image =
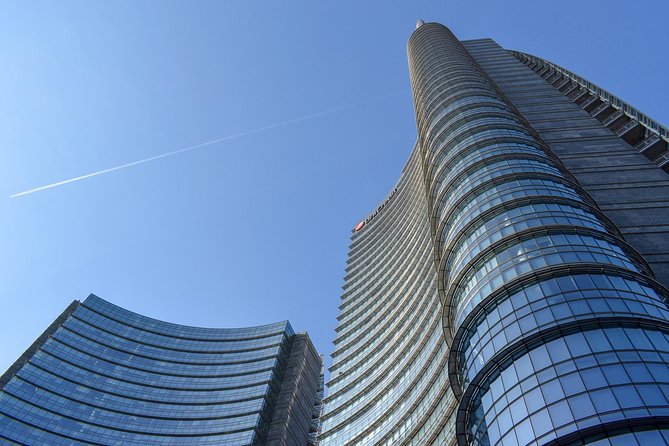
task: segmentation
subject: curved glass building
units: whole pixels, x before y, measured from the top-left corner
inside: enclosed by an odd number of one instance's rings
[[[325,401],[325,412],[322,418],[322,445],[369,444],[395,445],[414,437],[419,445],[453,426],[446,423],[455,400],[449,385],[448,362],[448,347],[443,341],[438,285],[434,271],[434,251],[423,181],[423,165],[419,150],[414,150],[394,191],[374,215],[358,225],[359,230],[354,233],[350,253],[329,384],[329,394]]]
[[[529,56],[505,50],[489,39],[461,42],[441,24],[419,22],[408,46],[418,139],[397,185],[376,211],[354,227],[323,421],[322,445],[496,445],[669,444],[669,310],[667,306],[669,275],[669,179],[657,157],[647,157],[636,145],[665,139],[664,128],[608,97],[583,83],[562,89],[568,81],[546,82],[548,71]],[[592,115],[581,105],[596,95],[598,112]],[[616,109],[605,116],[598,114],[607,107]]]
[[[306,334],[295,334],[287,321],[256,327],[228,329],[197,328],[164,322],[136,314],[91,295],[83,302],[74,301],[68,308],[0,379],[0,443],[31,445],[195,445],[307,445],[320,374],[321,361]]]

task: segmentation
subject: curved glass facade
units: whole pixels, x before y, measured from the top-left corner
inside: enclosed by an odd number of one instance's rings
[[[3,376],[5,382],[0,391],[0,438],[20,444],[72,445],[77,444],[190,444],[245,445],[266,444],[271,427],[277,423],[273,417],[282,392],[290,385],[283,379],[300,342],[287,321],[257,327],[226,329],[199,328],[168,323],[138,315],[92,295],[80,304],[75,304],[57,327],[53,327],[38,348],[23,358],[22,364],[8,376]],[[314,383],[308,405],[314,405],[320,361],[313,362],[309,372]],[[306,445],[309,418],[303,436]]]
[[[385,203],[352,238],[333,360],[322,422],[321,445],[367,444],[394,445],[410,442],[414,444],[429,444],[437,439],[440,432],[453,428],[455,417],[453,392],[448,384],[447,347],[442,341],[440,307],[433,261],[433,248],[422,179],[420,154],[415,149],[396,187]]]
[[[650,267],[555,152],[460,41],[443,25],[421,22],[409,40],[408,53],[419,138],[395,190],[382,206],[353,231],[330,383],[323,419],[322,445],[451,445],[639,444],[646,439],[664,439],[669,418],[669,314],[667,289],[656,280]],[[502,57],[482,46],[476,56],[490,61],[512,56],[502,50]],[[509,85],[519,91],[524,87],[516,82]]]
[[[618,421],[666,415],[667,401],[655,397],[665,377],[653,376],[656,388],[647,387],[648,375],[629,373],[626,381],[603,380],[585,385],[582,374],[608,367],[625,370],[628,360],[647,371],[662,361],[663,331],[667,318],[666,291],[652,279],[652,272],[644,260],[625,242],[616,227],[602,214],[580,184],[451,32],[439,24],[421,25],[408,43],[421,153],[424,159],[426,192],[435,230],[435,253],[446,343],[452,340],[449,351],[450,383],[460,400],[456,427],[459,444],[543,444],[549,441],[578,436],[582,431]],[[594,404],[606,392],[616,401],[608,406]],[[655,358],[641,354],[639,340]],[[651,405],[643,397],[650,392],[657,401]],[[630,360],[624,350],[638,351],[636,358]],[[523,180],[517,194],[508,193]],[[480,100],[462,100],[468,95]],[[583,339],[598,339],[589,345]],[[450,100],[459,91],[458,101]]]

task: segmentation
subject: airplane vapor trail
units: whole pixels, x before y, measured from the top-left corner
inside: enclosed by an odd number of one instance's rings
[[[287,125],[293,124],[312,119],[325,115],[357,107],[362,105],[396,96],[405,92],[397,92],[390,94],[368,99],[346,105],[306,115],[292,119],[276,123],[215,139],[157,155],[117,166],[97,171],[76,177],[48,184],[30,189],[11,195],[10,198],[14,198],[31,194],[60,186],[104,174],[168,157],[220,143],[226,141],[265,131]]]

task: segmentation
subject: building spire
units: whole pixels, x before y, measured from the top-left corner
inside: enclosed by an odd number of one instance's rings
[[[426,23],[421,19],[418,19],[416,25],[416,29],[417,29]]]

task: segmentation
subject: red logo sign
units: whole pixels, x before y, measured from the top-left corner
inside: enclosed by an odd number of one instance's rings
[[[364,220],[360,222],[353,228],[353,232],[358,232],[364,227],[366,223],[370,222],[375,216],[381,212],[381,211],[395,194],[399,188],[395,187],[391,193],[377,209],[370,215]]]

